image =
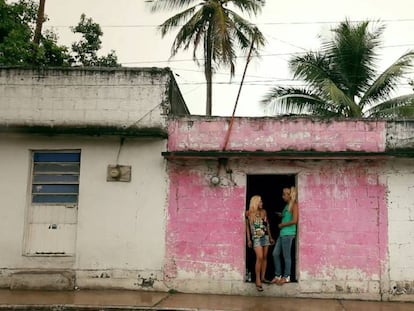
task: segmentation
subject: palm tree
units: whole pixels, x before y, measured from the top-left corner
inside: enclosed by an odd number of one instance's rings
[[[246,12],[250,15],[259,13],[264,4],[264,0],[156,0],[152,6],[152,11],[156,11],[162,9],[186,9],[166,20],[160,27],[161,33],[163,37],[170,31],[176,27],[181,26],[176,36],[171,49],[171,58],[181,49],[187,50],[192,44],[193,48],[193,59],[198,63],[196,54],[199,47],[202,46],[203,50],[204,72],[206,80],[206,115],[211,115],[212,111],[212,80],[214,69],[220,66],[230,66],[230,75],[234,77],[234,72],[236,56],[236,47],[246,51],[253,43],[257,48],[264,45],[264,38],[261,32],[254,26],[234,11],[228,7],[231,6],[238,9],[242,12]]]
[[[381,74],[377,74],[375,70],[375,63],[377,59],[376,51],[381,43],[380,39],[385,27],[380,25],[370,32],[368,28],[369,22],[365,21],[354,24],[346,20],[333,30],[334,34],[333,38],[325,43],[320,51],[315,53],[309,52],[302,56],[293,57],[289,63],[295,78],[303,79],[307,86],[303,88],[293,87],[275,87],[263,98],[262,103],[273,111],[303,114],[309,114],[330,117],[345,117],[356,118],[360,117],[377,118],[410,117],[414,116],[414,93],[391,98],[390,94],[397,89],[398,83],[403,76],[412,65],[414,51],[409,51],[399,58]]]
[[[45,0],[40,0],[39,6],[38,9],[36,24],[33,41],[38,47],[40,43],[40,39],[42,31],[42,26],[45,21]]]

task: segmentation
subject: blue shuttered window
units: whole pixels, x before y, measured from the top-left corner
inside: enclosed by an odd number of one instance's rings
[[[32,203],[51,203],[60,204],[71,203],[73,204],[78,202],[80,163],[80,151],[74,151],[54,152],[46,151],[38,151],[33,153],[33,169],[32,192]]]

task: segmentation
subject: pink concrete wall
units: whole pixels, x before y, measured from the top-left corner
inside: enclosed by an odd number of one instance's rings
[[[262,160],[242,162],[239,166],[229,165],[245,180],[247,172],[255,172],[274,174],[280,174],[287,166],[291,172],[298,171],[298,180],[300,215],[298,246],[298,275],[305,275],[309,278],[321,280],[339,280],[343,278],[357,280],[378,280],[385,272],[385,265],[387,257],[387,224],[386,185],[379,181],[379,165],[373,161],[352,161],[336,160],[297,162],[288,161],[275,164]],[[167,233],[167,253],[166,278],[176,278],[178,271],[196,275],[206,274],[217,280],[228,273],[236,273],[241,281],[245,270],[245,236],[243,215],[246,199],[245,182],[235,186],[211,186],[207,178],[208,168],[204,161],[192,161],[190,165],[169,163],[170,182]]]
[[[258,150],[269,151],[292,150],[302,151],[306,150],[325,151],[361,151],[374,152],[385,151],[385,122],[381,121],[329,121],[315,121],[308,118],[286,119],[262,118],[236,118],[233,125],[228,144],[226,150],[236,150],[253,151]],[[190,118],[186,120],[172,120],[169,125],[169,134],[168,147],[169,151],[198,150],[221,150],[224,145],[225,136],[229,123],[229,118],[205,119]]]
[[[208,162],[200,159],[186,160],[169,160],[169,175],[170,181],[167,229],[167,250],[166,277],[175,278],[180,271],[194,274],[205,273],[216,280],[229,272],[236,272],[239,280],[243,279],[245,268],[245,245],[243,212],[246,200],[246,175],[255,173],[266,174],[297,174],[298,180],[300,215],[298,261],[298,275],[321,280],[379,280],[384,273],[387,254],[387,223],[386,186],[379,178],[383,163],[379,160],[355,160],[285,161],[253,160],[233,161],[232,168],[242,182],[232,185],[211,186],[207,175],[218,161],[212,160]],[[242,150],[266,150],[271,151],[287,149],[330,151],[348,150],[383,151],[385,146],[385,124],[381,122],[350,121],[318,123],[303,118],[295,121],[264,119],[237,119],[230,140],[229,149]],[[169,151],[188,150],[220,150],[227,126],[224,118],[215,120],[174,121],[170,124]]]
[[[169,169],[170,180],[166,250],[166,261],[165,274],[166,278],[176,278],[177,272],[201,275],[207,275],[215,279],[224,277],[227,273],[239,275],[240,280],[244,277],[245,265],[244,245],[245,229],[244,225],[245,191],[244,187],[217,187],[211,186],[203,171],[203,167],[199,168],[185,168],[170,162]]]
[[[369,278],[378,279],[381,274],[385,273],[384,266],[386,258],[387,240],[387,226],[386,185],[380,182],[378,176],[379,172],[376,164],[364,161],[345,162],[339,161],[326,161],[321,164],[321,169],[306,173],[300,179],[300,192],[299,261],[300,270],[313,277],[319,278],[320,276],[333,277],[339,269],[358,273],[362,279]]]

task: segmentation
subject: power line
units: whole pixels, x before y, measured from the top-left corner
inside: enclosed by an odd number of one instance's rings
[[[134,64],[157,63],[170,63],[183,62],[194,61],[194,59],[190,58],[192,59],[176,59],[162,60],[140,61],[134,61],[124,62],[120,63],[123,65]],[[313,51],[304,52],[298,52],[278,53],[264,54],[257,56],[251,56],[254,57],[258,58],[265,57],[286,56],[298,55],[302,55]],[[393,45],[383,46],[380,48],[388,48],[405,47],[409,47],[414,46],[414,43],[411,43],[407,44],[403,44]],[[244,59],[247,57],[245,56],[237,56],[236,59]],[[197,61],[201,61],[204,59],[198,58]]]
[[[338,24],[343,21],[335,21],[302,21],[280,22],[271,22],[255,23],[254,25],[258,26],[263,25],[307,25],[330,24]],[[114,25],[108,24],[110,25],[100,25],[100,27],[105,28],[154,28],[159,27],[159,25],[147,24],[142,24],[122,25],[112,24]],[[384,19],[378,21],[382,23],[387,23],[414,22],[414,19]],[[74,26],[72,25],[55,25],[45,25],[46,27],[65,28],[69,28]],[[366,21],[364,20],[354,20],[350,23],[356,23]],[[177,25],[178,28],[183,25]]]

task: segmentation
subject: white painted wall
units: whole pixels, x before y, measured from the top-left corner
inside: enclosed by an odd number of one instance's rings
[[[170,113],[188,113],[169,68],[71,68],[37,69],[1,68],[0,75],[0,170],[5,176],[0,183],[0,287],[35,287],[70,288],[76,285],[80,287],[111,287],[136,288],[141,285],[159,289],[156,281],[161,278],[165,254],[165,227],[167,187],[166,163],[160,152],[166,151],[166,140],[161,138],[166,131],[166,116]],[[31,150],[59,150],[63,149],[81,150],[81,161],[75,255],[63,257],[37,257],[24,255],[31,181]],[[132,182],[107,182],[107,166],[113,164],[132,166]],[[120,150],[120,137],[114,134],[114,130],[135,135],[147,135],[148,138],[127,138]],[[67,129],[77,129],[81,135],[56,135],[56,132],[67,133]],[[41,135],[42,129],[55,135],[49,136]],[[109,136],[96,136],[104,130]],[[56,270],[53,276],[47,274]]]
[[[390,162],[386,174],[388,186],[388,221],[389,257],[389,269],[390,273],[391,289],[395,286],[405,286],[406,284],[412,284],[406,288],[414,293],[413,283],[414,277],[414,183],[414,159],[400,159]]]
[[[62,136],[48,137],[37,135],[0,134],[0,171],[3,175],[0,191],[0,251],[0,286],[7,286],[9,274],[22,269],[76,269],[79,287],[106,286],[136,288],[139,277],[156,279],[160,277],[165,253],[165,216],[167,185],[165,162],[160,153],[166,149],[166,140],[137,138],[126,139],[119,155],[119,165],[132,165],[131,182],[106,182],[107,164],[115,164],[119,149],[119,138]],[[57,149],[81,149],[80,185],[76,253],[75,257],[35,257],[23,256],[25,216],[30,199],[31,150],[54,150]],[[107,274],[101,278],[103,270]]]

